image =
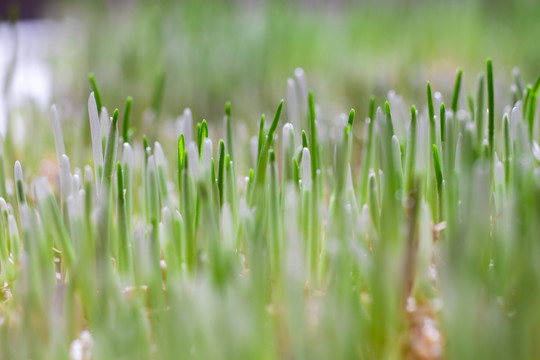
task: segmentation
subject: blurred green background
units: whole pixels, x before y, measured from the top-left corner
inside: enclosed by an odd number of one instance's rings
[[[365,110],[369,95],[374,94],[382,99],[391,88],[411,99],[424,99],[425,81],[432,80],[435,90],[450,93],[456,68],[463,67],[465,75],[465,89],[472,91],[476,74],[484,69],[486,57],[492,57],[499,80],[508,85],[512,67],[519,66],[526,80],[533,81],[539,72],[540,49],[538,45],[540,2],[535,1],[269,1],[90,1],[77,5],[67,1],[54,3],[45,11],[48,17],[59,19],[72,18],[81,25],[81,34],[71,34],[76,41],[77,51],[69,50],[72,66],[68,90],[56,87],[54,94],[64,97],[66,90],[85,103],[89,89],[86,74],[93,70],[101,86],[106,107],[121,107],[127,94],[133,96],[135,114],[140,114],[150,104],[156,76],[163,70],[166,77],[162,117],[179,115],[184,107],[191,107],[195,119],[221,120],[224,102],[231,99],[235,115],[256,121],[261,112],[272,112],[280,98],[285,96],[286,78],[293,76],[295,67],[303,67],[322,107],[330,111],[345,111],[350,107]],[[61,78],[65,67],[55,67],[54,78]]]

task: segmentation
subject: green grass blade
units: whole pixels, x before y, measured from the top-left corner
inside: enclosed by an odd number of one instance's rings
[[[219,149],[218,172],[218,180],[217,180],[219,192],[219,202],[220,206],[223,206],[224,200],[224,189],[225,167],[225,144],[223,140],[220,140],[219,145]]]
[[[95,98],[95,101],[97,108],[98,115],[101,115],[102,107],[102,103],[100,91],[97,82],[93,73],[90,73],[88,76]]]
[[[226,143],[226,149],[228,154],[230,155],[231,159],[234,159],[234,154],[233,133],[232,126],[231,107],[231,103],[227,102],[225,106],[225,115]]]
[[[436,135],[435,114],[434,106],[430,82],[428,82],[427,85],[427,90],[428,108],[428,112],[430,128],[430,144],[434,146],[437,142],[436,141]]]
[[[268,161],[268,154],[273,141],[274,134],[277,128],[281,113],[284,101],[282,99],[278,106],[273,120],[266,136],[266,140],[260,154],[259,160],[257,164],[257,168],[255,174],[255,186],[263,186],[266,176],[267,167]],[[253,188],[250,196],[250,203],[253,204],[254,196]]]
[[[493,163],[495,148],[494,138],[495,132],[494,109],[494,93],[493,72],[493,68],[491,59],[487,59],[487,77],[488,99],[488,108],[489,112],[488,127],[488,141],[490,149],[490,163]]]
[[[124,143],[125,142],[130,143],[130,120],[132,101],[132,97],[128,97],[126,100],[122,130],[122,135]]]
[[[463,73],[462,69],[458,69],[457,71],[454,89],[452,104],[452,111],[454,115],[455,116],[456,116],[458,108],[459,97],[461,88],[462,77],[462,73]]]

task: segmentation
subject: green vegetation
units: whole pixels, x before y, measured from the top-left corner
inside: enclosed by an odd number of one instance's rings
[[[540,255],[540,150],[536,103],[540,80],[522,90],[510,106],[496,102],[501,91],[490,59],[485,75],[478,77],[477,96],[461,102],[466,71],[458,70],[450,107],[428,81],[427,96],[410,108],[393,92],[383,104],[366,97],[366,114],[353,110],[330,119],[324,117],[314,92],[308,90],[304,72],[298,70],[296,80],[289,80],[286,100],[278,103],[271,123],[262,115],[257,137],[242,136],[247,130],[227,102],[222,127],[203,120],[195,125],[189,108],[177,119],[175,141],[151,142],[131,128],[131,97],[127,98],[122,122],[117,108],[110,119],[106,107],[100,108],[97,81],[92,75],[88,108],[94,169],[86,164],[86,149],[64,146],[62,116],[53,105],[51,115],[56,157],[45,178],[26,169],[26,161],[37,162],[40,158],[15,161],[18,147],[8,140],[0,153],[0,284],[0,358],[64,359],[155,358],[321,359],[338,358],[394,359],[536,358],[540,352],[536,339],[539,335]],[[157,77],[151,108],[155,118],[161,109],[165,74]],[[15,163],[13,179],[3,167]],[[484,108],[484,85],[487,89],[488,108]],[[34,140],[25,136],[22,149]],[[488,124],[482,121],[487,109]]]
[[[540,359],[540,242],[540,117],[536,109],[540,90],[539,2],[531,0],[307,1],[303,0],[247,1],[194,0],[52,1],[46,14],[60,22],[36,23],[31,37],[12,23],[1,26],[0,119],[8,119],[6,135],[0,138],[0,359],[443,359]],[[20,93],[50,82],[50,96],[26,98]]]

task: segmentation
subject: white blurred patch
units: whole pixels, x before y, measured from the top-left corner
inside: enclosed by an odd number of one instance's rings
[[[79,338],[75,339],[71,344],[69,354],[71,360],[90,360],[92,357],[92,350],[94,343],[92,336],[90,332],[85,330],[79,336]]]
[[[10,109],[19,107],[29,102],[33,104],[41,111],[45,111],[51,102],[52,94],[52,71],[46,61],[46,57],[51,54],[56,47],[60,24],[49,21],[22,21],[12,25],[5,23],[0,24],[0,72],[0,133],[4,135],[7,128],[8,116]]]
[[[532,146],[532,153],[535,159],[540,162],[540,147],[536,141],[533,141]]]

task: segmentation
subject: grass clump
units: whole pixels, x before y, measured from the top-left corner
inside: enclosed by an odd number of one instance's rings
[[[60,186],[41,176],[24,178],[24,165],[0,151],[0,284],[0,357],[14,359],[198,358],[300,358],[438,359],[443,358],[534,358],[540,353],[535,341],[540,323],[540,311],[535,300],[540,293],[539,263],[540,161],[535,110],[539,82],[520,92],[514,92],[515,102],[499,115],[492,63],[487,61],[488,124],[484,125],[484,74],[478,77],[476,97],[468,96],[468,109],[460,108],[460,93],[464,90],[463,71],[458,70],[450,108],[427,86],[426,106],[407,106],[393,95],[377,109],[375,97],[370,99],[365,122],[354,109],[331,120],[322,116],[312,91],[307,91],[305,74],[287,82],[287,101],[280,101],[269,127],[262,116],[258,134],[250,142],[240,137],[230,102],[226,104],[220,141],[213,123],[194,123],[189,109],[180,118],[181,130],[176,143],[140,141],[130,119],[132,98],[127,99],[121,125],[117,109],[110,120],[101,102],[95,77],[89,76],[93,90],[88,101],[94,167],[71,167],[56,107],[51,111]],[[165,74],[159,73],[152,110],[159,115]],[[15,163],[13,180],[2,166]]]

